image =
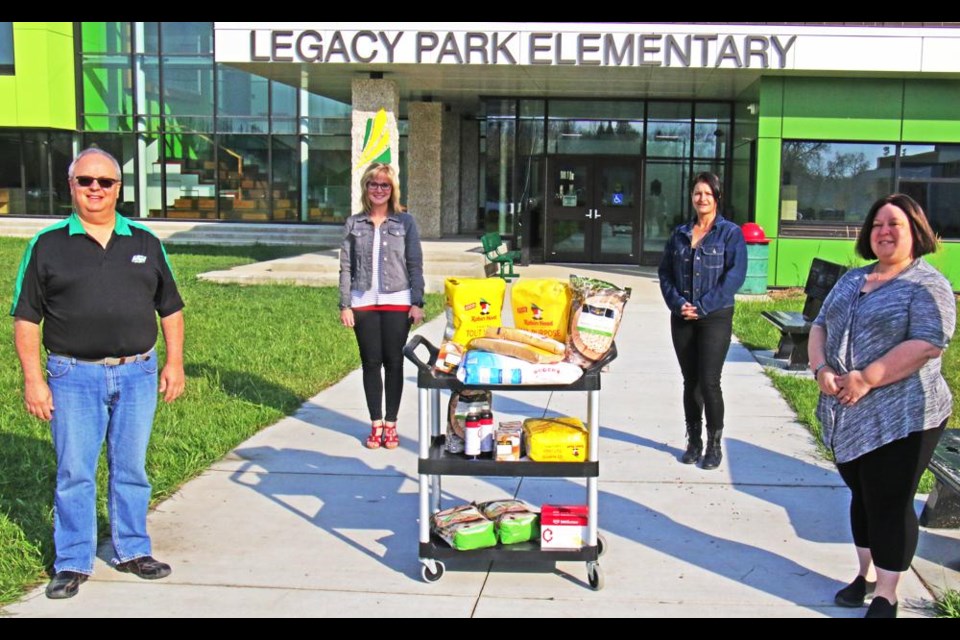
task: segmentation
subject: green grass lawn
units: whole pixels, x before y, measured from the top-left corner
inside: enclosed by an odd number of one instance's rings
[[[182,398],[170,405],[160,403],[148,455],[148,471],[154,488],[153,501],[162,500],[253,434],[296,410],[307,399],[360,365],[353,333],[339,324],[337,289],[275,285],[247,287],[199,282],[197,273],[304,252],[305,247],[167,247],[186,306],[186,370],[188,386]],[[21,596],[26,588],[45,578],[44,570],[52,564],[52,491],[56,471],[48,425],[29,416],[23,407],[21,374],[12,341],[12,320],[0,323],[0,408],[0,606]],[[17,266],[28,241],[0,237],[0,303],[9,311]],[[101,464],[99,515],[101,531],[105,531],[105,464]],[[432,317],[441,311],[442,295],[427,295],[427,317]]]

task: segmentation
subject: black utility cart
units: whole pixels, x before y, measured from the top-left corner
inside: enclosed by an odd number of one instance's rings
[[[617,356],[615,343],[606,356],[585,371],[580,379],[570,385],[498,385],[494,386],[464,385],[453,375],[436,372],[433,368],[440,350],[423,337],[416,334],[404,348],[404,356],[417,366],[419,426],[419,560],[422,564],[421,575],[426,582],[435,582],[441,578],[445,570],[445,560],[466,556],[501,562],[548,561],[585,561],[589,586],[596,590],[603,587],[603,577],[598,560],[605,550],[604,540],[598,532],[599,416],[600,371]],[[430,532],[430,516],[441,510],[441,479],[443,475],[525,477],[571,477],[586,478],[587,503],[589,516],[586,545],[577,550],[542,550],[538,541],[467,551],[456,550]],[[468,460],[464,455],[447,452],[441,427],[446,417],[440,406],[440,390],[457,391],[465,389],[477,389],[503,391],[582,391],[587,393],[588,456],[585,462],[498,461],[491,459]],[[426,362],[418,356],[417,349],[426,349],[428,356]]]

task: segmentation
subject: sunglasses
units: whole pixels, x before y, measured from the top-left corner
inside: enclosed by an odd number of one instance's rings
[[[367,185],[367,189],[371,191],[376,191],[378,190],[383,191],[387,191],[392,189],[392,183],[388,183],[368,182]]]
[[[97,178],[89,176],[78,176],[73,179],[82,187],[90,187],[95,181],[103,189],[108,189],[120,182],[120,180],[111,178],[101,177]]]

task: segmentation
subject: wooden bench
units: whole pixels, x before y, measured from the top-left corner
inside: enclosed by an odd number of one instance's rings
[[[521,260],[521,252],[517,250],[508,250],[499,233],[495,232],[485,233],[481,238],[481,242],[484,255],[488,261],[486,272],[487,276],[497,275],[506,281],[520,276],[514,272],[514,262]],[[496,272],[499,266],[499,273]]]
[[[761,315],[781,331],[781,339],[775,357],[789,360],[788,368],[792,370],[802,370],[809,365],[808,346],[809,333],[812,321],[816,318],[824,301],[832,288],[847,269],[840,265],[814,257],[805,287],[806,300],[802,312],[764,311]]]
[[[936,484],[929,496],[920,517],[920,522],[924,527],[939,528],[960,528],[960,430],[948,429],[944,433],[936,449],[929,467],[936,479]]]

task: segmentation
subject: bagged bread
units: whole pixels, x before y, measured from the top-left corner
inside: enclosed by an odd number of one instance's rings
[[[532,506],[520,500],[497,500],[476,504],[483,515],[494,522],[497,537],[501,544],[513,544],[536,539],[540,536],[539,519],[539,510]]]
[[[449,338],[464,347],[473,338],[485,336],[486,327],[502,325],[502,313],[506,284],[501,278],[447,278],[445,282],[446,304],[449,310],[448,322],[452,327]]]
[[[528,344],[543,350],[560,355],[564,355],[566,348],[564,342],[530,331],[507,327],[488,327],[486,331],[486,337],[491,338],[500,338]]]
[[[535,364],[511,357],[482,351],[468,350],[461,365],[456,372],[457,379],[465,384],[478,385],[519,385],[570,384],[582,377],[583,371],[578,365],[562,362],[551,364]]]
[[[573,293],[573,303],[567,342],[568,347],[566,361],[587,367],[603,357],[610,350],[621,322],[625,305],[631,294],[631,288],[621,288],[608,282],[571,275],[570,280]]]
[[[496,546],[495,526],[492,521],[484,517],[475,505],[462,505],[437,512],[431,516],[431,528],[433,532],[455,549],[462,551]]]
[[[555,363],[563,361],[563,356],[525,343],[499,338],[492,338],[485,337],[472,339],[468,345],[468,349],[475,349],[517,358],[530,363]]]
[[[568,328],[568,320],[570,311],[571,293],[568,284],[562,280],[554,279],[522,279],[513,285],[511,292],[511,299],[514,323],[517,328],[550,337],[562,343],[566,339]]]
[[[523,428],[527,456],[532,460],[539,462],[584,462],[587,458],[588,432],[582,421],[574,417],[556,417],[552,418],[530,418],[524,421]]]

